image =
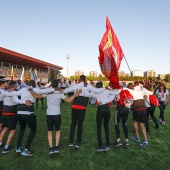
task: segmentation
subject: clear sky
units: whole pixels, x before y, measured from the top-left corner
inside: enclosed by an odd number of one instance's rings
[[[63,67],[62,75],[67,75],[67,63],[66,56],[70,54],[69,65],[69,75],[73,75],[75,70],[81,70],[87,75],[91,71],[96,71],[100,74],[100,68],[98,62],[99,51],[98,46],[105,31],[106,27],[106,17],[107,15],[118,38],[126,58],[132,71],[138,69],[142,71],[151,70],[155,70],[157,74],[170,74],[170,0],[0,0],[0,46],[23,54],[55,64]],[[129,70],[124,59],[123,58],[120,69],[129,74]]]

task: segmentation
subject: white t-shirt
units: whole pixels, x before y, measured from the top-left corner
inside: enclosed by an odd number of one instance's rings
[[[164,102],[167,100],[167,95],[169,95],[168,89],[167,91],[166,89],[165,94],[163,91],[159,92],[159,88],[156,92],[157,97],[159,101]]]
[[[61,113],[60,109],[60,105],[61,99],[63,99],[67,97],[62,93],[58,92],[58,93],[55,92],[54,94],[44,95],[42,96],[45,96],[47,99],[47,109],[46,114],[49,115],[60,115]]]
[[[120,89],[108,90],[105,89],[105,91],[102,91],[102,92],[98,94],[92,93],[92,92],[88,94],[88,97],[93,97],[97,99],[97,101],[102,103],[102,105],[106,104],[113,101],[117,94],[118,95],[119,94],[121,90]]]
[[[28,100],[32,102],[33,104],[35,101],[35,99],[28,90],[27,88],[22,88],[21,90],[17,91],[9,92],[5,92],[5,96],[13,96],[14,103],[15,102],[20,104],[24,104],[26,100]],[[33,91],[38,94],[47,94],[51,92],[54,92],[54,89],[50,88],[43,89],[33,88]],[[34,112],[24,111],[18,111],[17,114],[24,114],[29,115]],[[17,96],[21,96],[21,100],[19,100]]]
[[[144,88],[142,88],[139,86],[135,86],[133,90],[132,89],[124,88],[122,89],[126,90],[130,90],[128,91],[132,94],[130,95],[133,95],[134,100],[137,100],[144,99],[144,97],[143,99],[144,95],[151,95],[154,93]]]
[[[68,83],[63,83],[65,82],[61,83],[61,87],[66,88],[67,84]]]

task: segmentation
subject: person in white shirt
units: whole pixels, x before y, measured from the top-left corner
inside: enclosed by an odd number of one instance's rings
[[[67,85],[67,89],[68,88],[74,85],[70,79]],[[75,93],[73,92],[69,92],[71,93],[67,93],[69,97],[73,95]]]
[[[22,87],[21,81],[22,80],[18,79],[17,84],[17,88],[16,89],[17,91],[21,89]]]
[[[58,88],[61,88],[62,80],[60,79],[58,79]]]
[[[110,113],[109,102],[112,102],[114,100],[115,96],[119,94],[121,90],[120,89],[108,90],[105,89],[103,92],[97,94],[93,93],[92,92],[88,94],[88,97],[92,97],[96,98],[98,103],[96,117],[97,130],[97,134],[98,146],[96,150],[97,152],[108,151],[110,150],[110,142],[109,127]],[[106,144],[104,147],[102,142],[101,127],[102,123],[103,121],[105,132]],[[97,82],[96,84],[96,88],[100,89],[100,88],[104,87],[103,86],[102,82]]]
[[[4,146],[2,153],[5,154],[9,152],[14,148],[10,146],[10,144],[16,131],[17,120],[17,116],[18,102],[23,103],[17,97],[13,97],[5,96],[6,92],[4,89],[2,92],[1,90],[1,97],[3,97],[3,113],[2,111],[3,119],[3,130],[1,131],[0,138],[0,147],[2,147]],[[11,80],[9,83],[9,90],[7,90],[11,92],[8,93],[12,93],[11,91],[15,91],[16,90],[17,84],[16,82]],[[8,130],[10,131],[6,144],[4,145],[2,142],[5,135]]]
[[[159,109],[160,111],[159,120],[162,125],[165,126],[164,113],[165,109],[169,99],[169,94],[168,90],[167,90],[165,85],[164,84],[160,84],[159,88],[156,92],[156,96],[157,96],[159,103]]]
[[[86,82],[86,77],[83,75],[81,75],[79,81],[79,83],[74,85],[69,88],[66,88],[64,91],[64,93],[75,92],[77,88],[78,89],[82,89],[82,93],[79,94],[73,101],[72,106],[72,110],[71,115],[72,121],[70,127],[70,141],[69,146],[72,147],[74,146],[74,135],[76,127],[76,125],[78,125],[77,130],[77,141],[75,147],[75,148],[79,149],[80,148],[80,144],[82,140],[83,124],[83,123],[85,116],[86,112],[86,108],[88,104],[89,99],[90,98],[86,97],[89,92],[90,91],[95,93],[99,93],[107,89],[103,88],[95,88],[91,85]]]
[[[143,149],[144,148],[148,146],[147,133],[146,135],[145,123],[147,119],[147,113],[146,108],[147,110],[145,103],[144,96],[148,94],[148,95],[152,95],[154,93],[150,91],[149,91],[140,85],[139,82],[136,81],[134,84],[135,86],[133,90],[127,88],[133,96],[134,100],[133,109],[133,123],[135,132],[135,136],[131,136],[133,137],[131,138],[137,142],[140,142],[138,126],[138,121],[140,124],[141,130],[144,138],[144,142],[140,143],[140,145]]]
[[[62,83],[61,81],[61,89],[64,89],[62,90],[66,89],[67,85],[66,81],[65,79]],[[62,99],[62,104],[66,103],[65,102],[62,98],[61,101]]]
[[[0,131],[1,133],[3,122],[2,116],[3,108],[3,96],[1,96],[0,99]],[[5,80],[0,80],[0,92],[3,91],[7,90],[6,89],[6,85]]]
[[[129,112],[130,108],[131,110],[131,106],[133,103],[133,97],[129,92],[128,90],[125,90],[125,88],[122,88],[120,94],[116,96],[115,103],[116,112],[115,113],[115,126],[116,138],[116,142],[112,145],[115,146],[122,146],[121,140],[120,137],[120,132],[119,123],[122,122],[122,125],[125,138],[125,141],[123,145],[124,147],[128,147],[129,146],[128,131],[127,123]]]
[[[145,102],[145,104],[147,108],[147,119],[145,124],[146,130],[146,132],[149,132],[150,127],[148,126],[150,126],[150,122],[149,117],[150,116],[155,124],[156,125],[155,128],[156,129],[158,130],[159,129],[159,125],[156,118],[154,114],[156,106],[151,103],[150,100],[150,95],[146,95],[144,96]]]
[[[32,142],[36,133],[36,116],[34,113],[34,107],[33,103],[35,102],[35,98],[39,97],[38,95],[37,96],[33,96],[30,92],[29,90],[33,90],[36,94],[48,94],[46,93],[54,92],[54,89],[51,88],[41,89],[36,88],[36,84],[34,80],[30,80],[29,83],[30,89],[26,88],[22,88],[21,90],[13,92],[6,93],[5,95],[13,95],[14,97],[14,102],[16,99],[19,104],[18,98],[14,96],[21,96],[21,100],[23,103],[20,103],[18,107],[17,116],[19,122],[20,128],[18,136],[17,147],[16,152],[19,153],[24,156],[32,156],[33,154],[30,149],[31,145]],[[25,148],[23,152],[21,148],[22,143],[22,139],[23,139],[26,128],[26,125],[28,125],[30,132],[28,136],[27,140],[25,144]],[[30,101],[32,104],[29,106],[28,107],[25,103],[25,101]],[[39,96],[41,97],[43,96]]]
[[[65,89],[67,86],[66,80],[64,80],[61,84],[61,89]]]
[[[37,98],[36,101],[36,109],[35,110],[39,109],[38,108],[38,105],[39,99],[41,100],[42,109],[44,109],[44,98],[40,98]],[[39,81],[38,83],[37,81],[37,85],[36,88],[43,89],[44,88]]]
[[[82,90],[78,90],[69,98],[62,93],[60,92],[56,92],[52,94],[44,95],[47,99],[47,112],[46,110],[47,118],[48,136],[48,140],[50,148],[49,149],[49,154],[57,153],[59,152],[59,148],[60,132],[61,117],[60,104],[61,99],[68,102],[72,102],[75,97],[82,92]],[[58,90],[58,80],[53,80],[52,83],[52,87],[55,91]],[[55,128],[55,137],[56,143],[55,141],[55,145],[53,148],[52,137],[52,132]]]
[[[121,83],[120,84],[120,85],[122,88],[126,88],[127,86],[126,80],[124,78]]]

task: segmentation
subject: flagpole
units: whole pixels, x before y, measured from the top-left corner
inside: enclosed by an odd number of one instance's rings
[[[132,72],[127,61],[125,55],[124,58],[129,69],[131,77],[133,77],[132,74]]]

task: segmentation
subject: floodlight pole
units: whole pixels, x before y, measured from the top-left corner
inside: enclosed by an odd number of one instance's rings
[[[69,64],[68,60],[70,59],[70,55],[69,54],[66,56],[67,62],[67,81],[69,77]]]

